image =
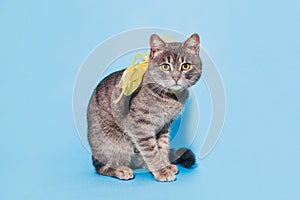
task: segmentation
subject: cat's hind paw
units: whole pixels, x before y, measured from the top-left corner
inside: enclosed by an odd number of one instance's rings
[[[122,180],[129,180],[134,178],[134,175],[132,169],[129,168],[124,166],[119,166],[121,167],[117,167],[115,173],[115,177],[116,177]]]

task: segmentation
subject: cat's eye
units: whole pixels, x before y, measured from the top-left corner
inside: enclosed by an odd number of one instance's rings
[[[170,66],[169,64],[162,64],[161,67],[162,70],[165,71],[169,71],[171,67]]]
[[[181,66],[181,70],[184,71],[188,71],[191,67],[192,66],[188,63],[183,63]]]

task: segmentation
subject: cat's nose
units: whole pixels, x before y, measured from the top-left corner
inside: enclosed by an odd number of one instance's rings
[[[178,77],[173,77],[173,79],[175,80],[176,84],[180,78]]]

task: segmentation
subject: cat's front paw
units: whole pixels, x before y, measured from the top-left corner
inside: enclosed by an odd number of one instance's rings
[[[170,170],[168,168],[165,168],[152,172],[153,175],[157,181],[165,182],[170,181],[174,181],[176,178],[175,174]]]
[[[178,172],[178,169],[176,165],[171,164],[167,166],[167,170],[168,169],[174,173],[175,174],[179,173]]]

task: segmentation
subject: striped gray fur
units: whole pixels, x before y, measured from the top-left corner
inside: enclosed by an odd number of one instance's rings
[[[143,78],[142,83],[136,91],[130,96],[123,96],[119,103],[112,103],[120,94],[122,90],[115,86],[119,82],[124,70],[118,71],[111,74],[102,80],[95,89],[88,106],[88,137],[90,145],[92,149],[93,161],[96,169],[99,174],[116,177],[122,179],[129,179],[133,178],[133,174],[132,169],[143,168],[149,169],[158,181],[170,181],[175,180],[175,173],[177,173],[177,167],[171,164],[168,157],[169,149],[169,132],[171,123],[181,111],[188,96],[188,88],[196,83],[201,76],[202,68],[202,64],[199,55],[199,46],[200,40],[198,34],[193,34],[184,42],[166,43],[156,35],[152,35],[150,39],[150,44],[151,50],[149,60],[148,69]],[[181,67],[182,63],[189,63],[190,69],[184,72]],[[171,69],[166,71],[162,70],[162,64],[168,64]]]

